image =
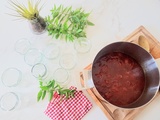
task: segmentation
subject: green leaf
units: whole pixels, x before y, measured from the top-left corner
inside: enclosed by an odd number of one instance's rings
[[[65,7],[67,8],[63,9],[62,13],[63,13],[69,8]]]
[[[55,21],[55,25],[58,26],[58,18],[56,18]]]
[[[88,21],[87,20],[87,24],[91,26],[95,26],[94,25],[92,22]]]
[[[42,81],[42,76],[39,75],[38,78],[39,81]]]
[[[39,87],[43,90],[49,90],[49,87],[45,86],[41,86]]]
[[[42,96],[42,101],[44,99],[46,95],[46,91],[43,91]]]
[[[48,86],[48,88],[52,86],[53,82],[54,81],[49,81],[46,86],[47,88]]]
[[[87,17],[91,14],[89,13],[84,14],[85,17]]]
[[[67,11],[66,14],[70,11],[72,10],[72,6],[70,6]]]
[[[58,11],[54,11],[52,14],[53,18],[53,20],[58,16],[59,12]]]
[[[38,93],[37,97],[37,101],[39,101],[41,99],[42,95],[42,91],[41,89]]]
[[[54,3],[54,6],[53,10],[56,10],[56,5]]]
[[[79,33],[79,36],[77,37],[86,37],[86,34],[83,32]]]
[[[83,31],[82,29],[79,29],[75,32],[78,33],[79,33]]]
[[[64,26],[64,30],[67,30],[68,29],[68,25],[66,21],[63,26]]]
[[[49,94],[49,101],[51,101],[53,97],[53,91],[50,91]]]
[[[59,86],[58,84],[54,87],[60,89],[60,85]]]
[[[56,34],[55,38],[58,39],[60,34],[58,34],[60,33]]]
[[[55,84],[55,80],[52,80],[52,88],[54,88]]]
[[[62,8],[62,5],[61,5],[56,9],[59,10]]]
[[[51,21],[51,20],[49,15],[47,18],[48,23],[49,22]]]
[[[41,81],[39,81],[40,86],[44,85],[43,84],[43,82]]]
[[[62,16],[60,20],[59,19],[60,23],[61,23],[67,15],[66,13],[64,16]]]

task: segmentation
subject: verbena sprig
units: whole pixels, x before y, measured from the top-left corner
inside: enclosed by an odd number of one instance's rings
[[[55,4],[53,9],[51,9],[51,15],[47,16],[45,19],[47,26],[47,30],[49,35],[51,35],[57,39],[59,38],[63,39],[64,38],[67,42],[67,40],[72,41],[76,38],[82,37],[86,37],[85,29],[87,26],[88,25],[93,26],[94,24],[88,20],[90,13],[85,13],[83,9],[82,11],[82,8],[76,9],[77,10],[72,10],[72,7],[65,7],[61,5],[58,7],[57,8]]]
[[[49,96],[49,101],[51,101],[56,91],[56,93],[61,97],[61,101],[64,97],[64,99],[68,99],[72,97],[74,97],[75,90],[67,89],[66,89],[62,87],[58,84],[54,81],[56,80],[52,80],[44,84],[44,82],[42,82],[43,80],[41,76],[39,76],[39,80],[40,90],[38,93],[37,97],[37,101],[41,100],[39,99],[43,100],[45,97],[47,93]]]

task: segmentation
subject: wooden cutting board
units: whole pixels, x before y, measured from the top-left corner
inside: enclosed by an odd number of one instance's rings
[[[131,109],[133,110],[127,109],[121,109],[111,105],[104,101],[103,100],[99,95],[96,89],[94,88],[89,88],[91,89],[87,89],[87,91],[89,94],[94,100],[104,113],[109,120],[133,120],[137,114],[139,114],[147,105],[137,109]],[[148,40],[148,41],[150,48],[150,52],[155,59],[160,58],[160,45],[159,41],[155,39],[153,35],[142,26],[141,26],[132,33],[122,40],[124,41],[131,42],[137,44],[138,44],[138,39],[140,35],[141,35],[145,36]],[[83,79],[83,75],[81,71],[80,74],[80,80],[83,87],[84,84]],[[90,70],[92,66],[92,63],[85,68],[83,69]],[[158,93],[156,97],[160,94]]]

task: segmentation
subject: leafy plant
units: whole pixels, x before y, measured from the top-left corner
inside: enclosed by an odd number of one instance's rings
[[[65,98],[63,99],[68,99],[72,97],[74,97],[75,90],[67,89],[66,89],[62,87],[58,84],[54,81],[56,80],[52,80],[44,84],[42,77],[40,75],[39,80],[40,90],[37,95],[37,101],[41,100],[39,99],[43,100],[45,97],[47,93],[49,96],[49,101],[51,101],[54,95],[54,94],[58,94],[61,98],[61,99]]]
[[[82,37],[86,37],[85,29],[88,25],[93,26],[94,24],[88,20],[90,13],[85,13],[83,9],[82,11],[82,8],[79,8],[75,10],[72,10],[72,7],[65,7],[62,5],[61,5],[58,7],[57,8],[55,4],[53,9],[51,9],[51,15],[48,15],[45,19],[47,26],[47,30],[49,35],[51,35],[57,39],[60,38],[64,39],[63,38],[67,40],[72,41],[76,38]]]
[[[10,15],[20,18],[25,18],[29,20],[32,20],[38,17],[39,16],[39,12],[42,8],[42,5],[39,9],[38,7],[40,3],[41,0],[38,0],[35,4],[29,0],[28,1],[28,7],[24,6],[26,5],[21,4],[17,1],[14,1],[10,0],[9,3],[13,8],[11,9],[13,10],[18,14],[10,14]]]

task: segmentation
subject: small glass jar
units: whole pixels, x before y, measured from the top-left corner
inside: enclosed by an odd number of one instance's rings
[[[42,53],[37,49],[33,48],[29,50],[28,51],[24,56],[24,60],[28,65],[32,66],[36,64],[36,63],[40,63],[42,60],[43,56]]]
[[[52,44],[47,45],[43,52],[44,56],[48,59],[54,59],[58,57],[60,52],[60,51],[59,47],[55,44],[52,43]]]
[[[31,48],[31,44],[26,38],[22,38],[18,40],[17,40],[15,44],[15,50],[18,54],[19,53],[23,55],[27,53],[27,51]]]
[[[65,69],[69,69],[67,70],[72,69],[75,67],[76,63],[76,56],[74,54],[70,53],[66,53],[64,54],[60,57],[60,58],[59,62],[61,67]]]
[[[0,101],[0,108],[5,111],[11,111],[16,109],[20,102],[19,98],[17,94],[13,92],[9,92],[5,93],[5,94],[1,96]]]
[[[58,68],[58,70],[57,68],[53,74],[53,77],[56,82],[63,86],[64,86],[68,85],[69,81],[69,74],[67,70],[63,68]]]
[[[2,75],[1,78],[3,85],[5,85],[7,87],[14,87],[18,85],[22,79],[22,72],[16,68],[9,68],[5,70]]]
[[[38,63],[34,65],[31,70],[32,75],[36,78],[43,77],[41,78],[45,78],[47,75],[47,69],[45,65],[41,63]]]
[[[74,46],[75,50],[79,53],[86,53],[90,51],[91,47],[91,42],[87,39],[83,37],[79,38],[74,41]]]
[[[44,20],[41,16],[37,16],[35,19],[31,20],[29,20],[31,30],[32,30],[34,34],[41,34],[45,32],[46,30],[46,24]]]

